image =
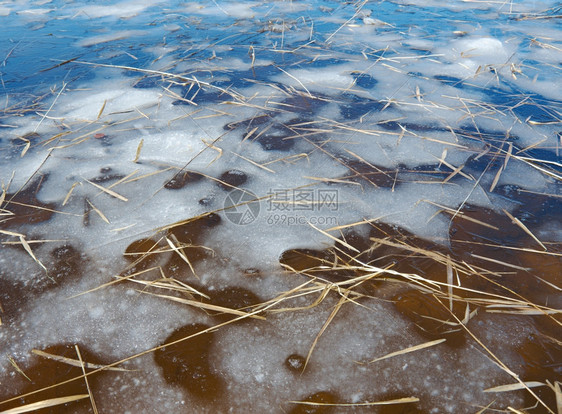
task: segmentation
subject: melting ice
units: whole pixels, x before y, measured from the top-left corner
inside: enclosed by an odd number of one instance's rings
[[[3,95],[0,116],[0,264],[0,406],[2,410],[42,401],[57,404],[47,412],[190,412],[338,412],[431,413],[507,412],[509,406],[529,413],[556,412],[556,380],[560,380],[560,262],[562,234],[560,201],[560,112],[561,51],[560,7],[549,1],[521,2],[316,1],[234,2],[112,2],[98,6],[84,1],[0,2],[3,25],[0,74]],[[39,392],[73,377],[76,381]]]

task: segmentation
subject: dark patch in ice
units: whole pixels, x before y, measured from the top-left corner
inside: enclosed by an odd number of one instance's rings
[[[366,234],[346,231],[340,238],[358,251],[342,245],[324,250],[300,249],[287,250],[278,258],[281,264],[298,272],[335,282],[364,274],[361,270],[343,269],[346,265],[356,266],[354,258],[363,263],[381,268],[388,268],[404,274],[415,274],[436,282],[447,283],[447,256],[456,264],[469,263],[480,272],[475,276],[471,271],[454,273],[464,288],[516,298],[514,291],[537,304],[551,307],[559,303],[554,286],[561,284],[558,269],[562,268],[562,257],[541,255],[540,252],[521,251],[506,249],[505,245],[537,248],[532,239],[527,235],[506,216],[487,209],[465,206],[452,221],[450,231],[450,247],[420,238],[399,227],[377,222],[370,223],[371,230]],[[439,330],[437,326],[424,326],[424,321],[418,321],[416,315],[445,313],[440,316],[441,320],[455,322],[448,309],[437,302],[425,301],[422,297],[429,295],[416,292],[402,296],[406,292],[390,293],[386,279],[375,278],[361,285],[360,289],[383,299],[391,299],[393,295],[399,309],[433,339],[451,330],[451,326],[441,322],[444,331]],[[455,295],[474,297],[486,295],[454,288]],[[459,319],[463,319],[466,310],[455,305],[453,312]],[[453,334],[450,344],[460,344]],[[532,274],[525,269],[535,269]],[[337,262],[338,270],[332,269]],[[435,260],[436,255],[443,260]]]
[[[133,87],[141,89],[155,88],[158,87],[158,86],[161,81],[161,77],[159,75],[158,77],[152,76],[147,76],[141,78],[137,80],[133,83]]]
[[[299,404],[290,410],[290,414],[326,414],[334,412],[334,407],[327,406],[321,404],[334,404],[338,402],[338,397],[334,393],[326,391],[321,391],[307,396],[303,399],[299,399],[301,401],[320,404],[318,405],[311,405]]]
[[[460,88],[461,90],[464,86],[464,81],[461,79],[456,77],[445,75],[435,75],[434,78],[444,84]]]
[[[542,148],[532,148],[524,149],[514,145],[514,153],[532,158],[533,158],[533,163],[558,174],[562,174],[562,168],[561,164],[562,158],[558,152],[554,149],[551,150]],[[562,132],[558,132],[558,139],[562,141]],[[546,163],[541,161],[551,161]]]
[[[83,216],[82,223],[84,227],[89,227],[90,225],[90,214],[92,210],[92,206],[91,206],[87,197],[84,198],[83,209]]]
[[[173,242],[174,238],[181,245],[177,246],[182,253],[189,261],[192,266],[199,261],[211,254],[209,250],[204,248],[202,244],[207,231],[221,223],[221,217],[215,213],[210,213],[193,219],[186,220],[186,222],[175,226],[168,230],[168,236]],[[190,267],[178,254],[174,252],[166,266],[167,270],[173,275],[180,278],[184,278],[191,273]]]
[[[243,271],[244,275],[247,276],[256,278],[261,276],[261,273],[259,269],[255,268],[248,268]]]
[[[378,166],[356,159],[350,159],[346,157],[339,157],[338,159],[345,165],[347,166],[352,174],[341,177],[338,179],[347,180],[367,186],[390,188],[397,185],[397,171],[389,169],[385,167]]]
[[[251,80],[276,84],[270,80],[274,76],[283,73],[273,65],[263,65],[261,66],[254,66],[254,69],[239,71],[231,71],[224,73],[224,76],[228,77],[228,79],[215,82],[213,84],[222,88],[230,88],[241,89],[255,86],[255,82]],[[217,72],[215,76],[223,75],[221,72]]]
[[[190,86],[183,89],[181,93],[179,94],[181,98],[172,102],[172,105],[193,105],[193,103],[203,103],[207,104],[212,103],[216,103],[232,99],[230,95],[218,89],[212,89],[194,84],[190,84]]]
[[[157,242],[151,239],[140,239],[131,243],[125,250],[125,258],[135,264],[129,272],[134,273],[143,270],[155,264],[158,258],[158,254],[154,253],[159,247]]]
[[[205,176],[201,174],[194,171],[188,171],[182,170],[176,174],[176,175],[164,184],[164,188],[169,189],[180,189],[184,187],[188,184],[198,182],[204,178]]]
[[[296,134],[288,127],[282,124],[276,124],[276,125],[263,134],[259,135],[259,131],[251,135],[254,137],[252,141],[258,142],[265,151],[289,151],[294,147]]]
[[[340,106],[340,112],[345,119],[356,119],[361,117],[370,112],[380,112],[387,104],[383,102],[365,97],[361,97],[350,93],[344,93],[338,98],[344,102]]]
[[[433,124],[432,125],[416,124],[405,122],[389,121],[385,121],[378,124],[378,125],[385,129],[393,131],[402,131],[402,127],[409,131],[423,132],[432,131],[442,131],[440,132],[450,131],[446,128]]]
[[[352,249],[344,245],[338,245],[338,250],[340,253],[340,255],[351,257],[357,257],[358,253],[356,252],[359,251],[359,255],[371,248],[372,244],[368,237],[366,237],[353,230],[344,230],[342,236],[338,239],[340,239],[353,248]]]
[[[94,136],[96,140],[97,141],[101,143],[101,145],[105,147],[110,146],[112,145],[112,141],[113,137],[110,135],[105,134],[103,133],[99,133]]]
[[[19,312],[18,312],[24,305],[27,302],[26,297],[26,288],[23,282],[18,281],[8,280],[4,274],[0,273],[0,319],[3,325],[11,324],[16,318]]]
[[[450,346],[458,347],[465,344],[465,330],[457,322],[448,308],[448,303],[442,302],[431,295],[427,294],[415,289],[412,289],[398,295],[393,298],[396,309],[403,315],[413,322],[420,334],[430,340],[446,338],[446,343]],[[463,315],[465,309],[460,309],[459,305],[455,304],[453,310],[458,315]]]
[[[72,280],[76,281],[80,279],[84,268],[84,261],[88,259],[76,248],[69,244],[66,244],[54,249],[51,253],[51,255],[54,260],[53,264],[48,273],[48,278],[45,279],[48,285],[56,286],[68,281]]]
[[[553,222],[562,222],[562,210],[559,199],[560,194],[554,189],[553,193],[546,193],[540,194],[536,192],[530,192],[513,185],[498,186],[494,192],[517,204],[516,208],[512,214],[533,231],[534,230]]]
[[[549,380],[552,385],[562,377],[562,363],[559,356],[562,355],[561,336],[553,333],[560,332],[560,327],[555,321],[551,320],[551,325],[547,331],[546,335],[539,332],[536,334],[530,334],[526,341],[518,350],[518,352],[522,359],[522,366],[524,371],[520,376],[523,381],[538,381],[544,383]],[[549,387],[538,387],[533,389],[539,398],[550,407],[556,407],[556,398],[554,393]],[[526,402],[525,406],[530,407],[534,406],[537,400],[528,393],[525,393]],[[535,409],[529,409],[530,414],[546,412],[540,405]],[[546,318],[546,315],[540,318]]]
[[[330,66],[331,67],[334,65],[342,64],[347,62],[348,61],[343,59],[337,58],[320,58],[316,59],[313,59],[309,61],[304,62],[302,65],[298,65],[304,68],[322,68]]]
[[[554,174],[562,174],[562,167],[560,167],[560,157],[555,150],[551,150],[540,148],[532,148],[526,149],[521,147],[518,143],[520,139],[517,135],[507,135],[502,131],[486,130],[482,128],[478,129],[471,125],[463,125],[462,129],[455,130],[455,134],[459,137],[463,138],[469,144],[476,142],[484,148],[478,152],[470,156],[465,164],[466,170],[476,173],[479,173],[487,168],[495,172],[505,161],[505,154],[508,150],[508,144],[513,144],[512,153],[522,156],[532,158],[534,164],[542,168],[546,171],[550,171]],[[482,153],[486,150],[490,151],[483,156]],[[498,148],[502,150],[498,152]]]
[[[378,267],[386,267],[392,264],[392,269],[404,273],[414,273],[419,274],[432,280],[444,281],[445,266],[431,258],[420,252],[429,251],[436,253],[441,253],[446,255],[447,249],[430,241],[420,238],[400,227],[378,222],[373,222],[371,226],[369,237],[371,246],[365,254],[365,260]],[[416,253],[411,249],[416,249],[421,253]]]
[[[261,303],[261,299],[253,292],[243,287],[227,287],[212,291],[209,291],[203,288],[198,288],[199,290],[208,295],[211,299],[208,303],[230,309],[234,310],[238,310],[246,312],[253,306]],[[224,313],[211,312],[211,314],[216,316],[222,320],[229,320],[235,318],[235,315]]]
[[[18,139],[12,140],[13,143],[17,142],[18,140],[21,145],[21,138],[24,140],[30,141],[32,144],[35,140],[36,142],[41,136],[39,133],[35,132],[30,132],[23,135],[20,139]]]
[[[169,230],[169,234],[175,236],[180,243],[191,244],[195,244],[200,241],[204,235],[205,231],[218,225],[222,221],[219,215],[215,213],[208,213],[185,221],[184,223],[174,226]]]
[[[231,190],[243,184],[248,180],[248,176],[242,171],[234,169],[223,172],[220,176],[216,184],[221,188],[225,190]]]
[[[324,95],[317,93],[313,95],[303,92],[292,95],[288,98],[284,100],[279,104],[275,105],[281,110],[294,112],[300,114],[312,115],[332,101],[330,98]]]
[[[305,366],[306,358],[298,354],[291,354],[286,358],[285,362],[285,366],[291,371],[295,373],[300,374],[302,373]]]
[[[321,266],[332,266],[334,260],[334,256],[331,252],[324,250],[318,250],[308,249],[293,249],[284,251],[279,258],[279,262],[284,265],[299,272],[306,271]]]
[[[450,238],[452,251],[458,256],[468,261],[472,261],[471,255],[471,249],[467,249],[466,241],[474,243],[492,243],[500,247],[504,245],[517,245],[517,241],[524,233],[522,229],[513,223],[509,217],[504,213],[499,213],[493,210],[469,205],[465,205],[454,218],[450,226]]]
[[[5,410],[45,400],[89,393],[83,378],[79,378],[83,375],[82,368],[39,356],[33,354],[28,361],[17,361],[18,365],[29,378],[28,380],[14,370],[14,376],[9,385],[0,387],[0,402],[14,395],[23,395],[47,387],[51,387],[46,390],[25,397],[21,397],[11,402],[0,404],[0,409]],[[49,414],[68,414],[80,412],[87,412],[91,404],[90,399],[86,398],[74,402],[34,411],[34,413]],[[79,361],[74,344],[56,344],[42,350],[45,352]],[[84,345],[78,345],[82,361],[93,364],[105,365],[109,362],[101,359]],[[105,394],[99,385],[100,377],[107,377],[107,370],[88,376],[88,383],[93,393],[98,398]],[[61,385],[54,385],[77,377],[78,379]],[[86,373],[95,369],[86,367]],[[12,392],[17,389],[17,393]]]
[[[450,227],[450,237],[451,251],[457,259],[465,261],[476,268],[485,269],[486,277],[463,278],[463,286],[490,293],[495,293],[516,299],[522,296],[536,304],[550,306],[556,294],[551,283],[559,284],[562,261],[560,257],[543,255],[539,252],[543,249],[521,227],[514,223],[506,214],[466,205],[453,220]],[[559,249],[553,244],[551,252]],[[501,276],[507,272],[509,277]],[[518,250],[508,247],[514,247],[524,250]],[[538,250],[538,252],[529,251],[529,249]]]
[[[408,403],[406,404],[394,404],[382,405],[377,409],[376,414],[427,414],[427,411],[424,411],[418,408],[419,403]],[[414,391],[410,394],[394,393],[390,394],[386,394],[383,396],[377,396],[373,401],[390,401],[405,398],[412,397],[410,396],[416,393]]]
[[[522,121],[531,120],[537,122],[558,122],[559,120],[555,110],[562,108],[562,102],[547,98],[535,93],[528,93],[518,90],[511,86],[506,90],[496,87],[492,87],[485,89],[479,89],[480,93],[484,92],[489,99],[494,104],[509,110],[516,114]]]
[[[366,89],[370,89],[374,88],[377,84],[378,82],[376,79],[365,73],[357,72],[352,72],[351,74],[355,80],[355,84],[360,87]]]
[[[272,115],[268,114],[262,114],[254,116],[250,118],[239,121],[232,122],[224,125],[223,130],[232,130],[236,129],[240,127],[246,127],[246,132],[248,132],[255,127],[261,125],[270,121]]]
[[[333,282],[337,282],[348,278],[354,273],[347,270],[331,270],[342,257],[338,256],[336,252],[331,249],[322,250],[304,249],[291,249],[283,252],[279,259],[280,264],[286,266],[289,270],[294,269],[295,271],[304,273],[308,275],[313,275]]]
[[[25,284],[18,280],[12,280],[0,273],[0,317],[4,323],[15,320],[18,311],[40,294],[73,281],[77,281],[82,277],[84,266],[84,262],[88,259],[70,244],[66,244],[53,249],[50,254],[50,260],[41,259],[47,268],[47,272],[41,269],[27,275]],[[23,250],[22,246],[14,246],[17,248]]]
[[[420,165],[413,168],[406,168],[403,166],[400,167],[397,181],[401,182],[405,182],[419,180],[437,182],[441,182],[454,172],[453,170],[444,165],[434,164],[429,165]],[[456,173],[451,179],[452,183],[456,180],[467,179],[461,175]]]
[[[209,358],[212,352],[214,337],[213,333],[196,334],[211,327],[197,323],[191,323],[176,330],[165,339],[165,344],[181,340],[192,335],[196,336],[171,345],[166,346],[155,351],[154,356],[156,362],[162,370],[165,380],[170,384],[181,387],[193,395],[208,403],[217,400],[221,397],[225,387],[219,372],[212,367]]]
[[[419,56],[427,56],[432,54],[433,52],[433,50],[428,49],[424,49],[412,47],[410,47],[409,50]]]
[[[271,122],[268,123],[269,119],[269,115],[254,118],[243,123],[231,124],[227,124],[229,129],[244,125],[246,126],[246,134],[244,134],[243,139],[259,143],[264,150],[269,151],[277,150],[280,151],[289,151],[295,146],[295,140],[299,138],[301,131],[306,131],[307,127],[307,120],[299,118],[292,119],[286,122],[277,122],[271,115]]]
[[[97,176],[89,180],[91,181],[98,184],[104,183],[112,181],[119,180],[125,177],[124,175],[116,173],[114,173],[111,167],[104,167],[100,169],[100,175]]]
[[[27,224],[32,224],[41,223],[49,220],[54,213],[51,210],[55,209],[56,204],[52,203],[43,203],[38,200],[37,195],[40,190],[43,183],[49,178],[46,173],[35,178],[21,190],[19,192],[6,194],[2,209],[6,210],[12,213],[11,215],[4,215],[0,223],[0,228],[9,228]]]
[[[211,205],[213,203],[214,199],[213,197],[205,197],[201,199],[197,202],[201,205],[207,207]]]

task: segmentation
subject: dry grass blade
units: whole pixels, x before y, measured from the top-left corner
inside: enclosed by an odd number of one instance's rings
[[[494,263],[502,265],[506,267],[512,268],[514,269],[526,271],[530,271],[531,269],[519,266],[502,261],[483,256],[472,253],[471,252],[471,256],[480,259]]]
[[[2,193],[0,195],[0,207],[1,207],[5,200],[7,192],[6,191],[6,187],[5,189],[3,185],[2,188]]]
[[[459,165],[461,166],[455,167],[454,165],[450,164],[443,159],[439,160],[448,167],[453,170],[442,182],[442,184],[444,184],[451,180],[453,178],[458,174],[459,174],[469,180],[475,180],[471,176],[462,172],[462,169],[466,166],[463,164]]]
[[[369,166],[373,171],[377,171],[382,174],[387,175],[385,176],[390,177],[389,174],[374,165],[370,163],[366,160],[353,152],[347,149],[345,149],[345,151],[356,158],[363,163]],[[353,169],[351,169],[355,172],[359,175],[360,175],[367,180],[377,189],[378,185],[374,183],[371,179],[363,174],[361,174]]]
[[[86,199],[87,202],[90,206],[102,220],[108,224],[110,224],[110,222],[104,214],[95,206],[89,201],[91,200]]]
[[[305,370],[311,357],[315,347],[318,341],[338,312],[343,304],[348,301],[348,296],[351,291],[347,290],[343,292],[342,296],[326,321],[315,338],[310,348],[305,361],[302,371],[304,373]]]
[[[209,83],[185,76],[162,71],[138,68],[128,66],[97,63],[81,61],[73,61],[76,63],[85,65],[102,67],[120,69],[149,74],[161,75],[173,79],[177,79],[188,84],[200,86],[202,85],[209,88],[215,89],[232,97],[240,102],[244,102],[244,96],[229,89],[225,89],[211,84]]]
[[[324,231],[318,228],[311,223],[308,223],[310,226],[322,234],[347,248],[357,253],[361,252],[355,248],[344,241],[335,237]]]
[[[70,198],[73,191],[76,186],[80,184],[79,182],[75,182],[71,187],[68,192],[63,201],[62,206],[65,206]]]
[[[306,306],[302,306],[289,308],[281,308],[270,310],[271,313],[281,313],[291,311],[299,311],[312,309],[322,303],[329,293],[331,289],[329,284],[323,284],[319,286],[313,287],[309,287],[305,289],[304,286],[312,282],[317,280],[314,279],[308,282],[307,282],[300,287],[284,293],[276,298],[277,301],[280,297],[292,299],[320,292],[319,293],[318,297],[310,304]]]
[[[313,406],[340,407],[351,407],[374,406],[391,405],[398,404],[413,403],[421,401],[415,397],[405,397],[397,399],[384,401],[371,402],[357,403],[321,403],[305,401],[289,401],[289,403],[302,405]]]
[[[15,408],[0,412],[0,414],[19,414],[31,412],[46,408],[65,404],[87,398],[90,396],[87,394],[80,394],[78,395],[69,396],[65,397],[61,397],[45,400],[29,404]]]
[[[18,138],[26,143],[20,155],[20,157],[24,157],[27,152],[29,149],[31,145],[31,143],[28,139],[21,137]]]
[[[506,392],[520,390],[528,388],[538,387],[542,386],[546,386],[547,384],[541,382],[535,381],[526,381],[528,382],[520,383],[508,384],[494,387],[486,389],[482,392]]]
[[[88,294],[93,292],[115,284],[120,283],[125,280],[131,279],[141,274],[150,272],[159,268],[157,267],[150,267],[152,268],[145,269],[126,276],[115,275],[118,279],[103,284],[91,289],[79,293],[71,296],[67,298],[69,300],[83,295]]]
[[[23,203],[12,201],[10,201],[9,204],[12,204],[16,205],[35,209],[40,210],[47,211],[58,214],[68,215],[77,216],[76,214],[71,213],[57,210],[44,207]]]
[[[544,244],[525,226],[522,222],[507,211],[507,210],[503,209],[504,213],[512,220],[512,222],[518,226],[524,231],[546,251],[548,250]]]
[[[499,169],[495,176],[493,181],[491,185],[489,190],[488,190],[490,193],[493,192],[496,186],[499,181],[501,175],[504,169],[504,168],[503,164]]]
[[[548,413],[553,414],[557,414],[544,403],[544,401],[539,398],[537,394],[532,391],[520,378],[515,372],[514,372],[483,343],[465,324],[461,322],[453,312],[451,315],[459,324],[476,342],[492,359],[505,372],[517,381],[527,392],[531,394],[538,404],[545,408]],[[509,406],[508,409],[512,409]]]
[[[440,208],[442,212],[448,213],[456,217],[462,218],[462,219],[476,223],[485,227],[490,228],[494,230],[499,230],[499,228],[490,224],[473,218],[464,214],[463,212],[449,208],[445,206],[435,203],[429,200],[421,200],[432,205],[436,206]]]
[[[248,158],[241,155],[237,153],[233,152],[232,153],[232,154],[242,159],[259,168],[271,173],[275,173],[275,171],[269,168],[268,168],[261,164]]]
[[[137,163],[139,159],[142,148],[144,143],[144,139],[141,139],[137,148],[134,160],[132,161],[135,163]]]
[[[33,382],[17,364],[15,360],[11,357],[8,357],[8,359],[11,365],[15,368],[18,373],[25,377],[28,381]]]
[[[107,103],[107,99],[105,99],[99,112],[97,116],[96,120],[99,120],[101,117],[103,113]]]
[[[0,234],[4,234],[17,237],[26,237],[23,234],[0,229]]]
[[[310,98],[314,98],[314,97],[302,82],[297,78],[281,68],[277,66],[275,66],[276,68],[291,78],[298,82],[301,87],[305,90]]]
[[[447,260],[446,264],[447,270],[447,286],[449,298],[449,309],[452,313],[453,309],[453,266],[452,261],[451,261],[449,256],[447,256]]]
[[[39,260],[34,254],[29,245],[22,234],[21,236],[20,234],[19,238],[22,245],[28,254],[32,257],[34,261],[42,267],[47,274],[48,272],[47,268],[39,261]]]
[[[78,345],[75,345],[75,349],[80,363],[80,366],[84,375],[84,379],[88,393],[89,395],[92,408],[94,414],[98,414],[97,406],[96,406],[94,398],[91,390],[89,384],[86,374],[85,366],[80,353]]]
[[[84,180],[97,188],[102,191],[110,195],[111,196],[123,201],[127,202],[128,200],[127,198],[119,194],[112,190],[108,189],[89,180],[86,179]]]
[[[177,292],[181,292],[189,294],[194,294],[205,298],[210,300],[209,296],[182,282],[174,279],[170,279],[166,278],[160,281],[152,281],[138,280],[127,277],[121,279],[128,280],[132,282],[152,287],[172,290]]]
[[[198,278],[194,268],[193,267],[186,254],[179,248],[175,245],[173,241],[166,237],[166,241],[173,251],[179,255],[181,259],[187,263],[192,273]],[[174,238],[174,241],[179,244],[178,240],[176,239],[174,235],[172,235],[172,238]]]
[[[167,295],[155,294],[150,292],[140,291],[139,292],[166,299],[180,303],[186,304],[194,307],[206,310],[239,316],[249,317],[262,320],[266,319],[265,317],[257,315],[253,315],[249,313],[216,305],[209,304],[192,300]]]
[[[560,385],[562,384],[558,381],[555,381],[553,385],[548,379],[546,382],[548,386],[552,389],[555,394],[556,401],[556,405],[558,414],[562,414],[562,391]]]
[[[90,369],[102,369],[112,371],[128,372],[129,370],[123,368],[113,367],[108,367],[104,365],[95,364],[69,358],[35,349],[34,348],[31,352],[36,355],[56,361],[60,362],[76,367],[83,367]]]
[[[511,412],[518,414],[526,414],[525,412],[518,410],[512,407],[508,407],[507,409]]]
[[[369,361],[369,363],[373,363],[382,360],[409,353],[437,345],[446,341],[446,338],[439,339],[410,347],[399,351],[393,352],[384,356]]]

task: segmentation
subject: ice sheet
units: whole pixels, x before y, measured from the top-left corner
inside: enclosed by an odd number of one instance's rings
[[[3,103],[0,113],[0,301],[2,308],[0,375],[1,401],[22,392],[26,383],[9,358],[31,373],[30,352],[56,344],[80,344],[110,362],[132,358],[123,365],[138,371],[111,373],[93,393],[102,412],[198,412],[292,412],[299,402],[318,392],[330,393],[337,403],[361,403],[415,396],[422,412],[475,412],[489,404],[498,411],[537,402],[524,392],[488,393],[484,389],[517,381],[493,362],[487,348],[525,380],[526,339],[543,333],[525,312],[559,313],[560,295],[552,292],[560,252],[560,133],[559,64],[562,58],[556,18],[546,18],[557,11],[548,2],[440,2],[394,1],[379,3],[299,2],[217,2],[124,2],[100,5],[76,2],[0,4],[0,14],[8,20],[1,70]],[[176,279],[219,301],[233,288],[247,290],[264,302],[277,298],[279,312],[261,312],[268,320],[248,320],[217,327],[207,361],[225,383],[222,399],[203,400],[182,385],[172,384],[154,358],[154,348],[163,344],[174,330],[192,322],[214,326],[226,321],[207,310],[153,295],[170,295],[199,302],[200,296],[182,296],[156,286]],[[481,343],[465,332],[462,346],[447,343],[372,363],[375,358],[431,341],[396,303],[413,286],[431,299],[431,288],[447,294],[447,285],[411,281],[419,274],[455,285],[468,274],[476,293],[481,274],[501,284],[519,276],[537,303],[524,308],[521,316],[488,313],[487,302],[459,301],[454,313]],[[212,222],[189,235],[191,243],[205,248],[188,266],[177,250],[180,236],[168,227],[213,211]],[[291,249],[307,249],[310,256],[330,248],[331,261],[315,272],[289,271],[281,259]],[[151,237],[163,251],[146,272],[122,255],[134,241]],[[351,291],[338,269],[351,264],[363,270],[348,270],[345,280],[389,267],[380,281],[359,282]],[[292,372],[286,361],[290,354],[310,355],[305,374]],[[366,254],[386,243],[396,244],[381,259]],[[233,207],[234,188],[242,188],[250,198]],[[335,412],[367,412],[372,406],[338,407]],[[396,274],[409,259],[408,278]],[[365,250],[351,254],[346,239]],[[285,294],[299,288],[297,298],[279,300]],[[435,261],[429,271],[418,255]],[[341,257],[365,254],[342,265]],[[461,248],[456,234],[469,234]],[[236,208],[249,214],[241,224]],[[509,293],[494,291],[496,302]],[[387,238],[372,231],[378,224]]]

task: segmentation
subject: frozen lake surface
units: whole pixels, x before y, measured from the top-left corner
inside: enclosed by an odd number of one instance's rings
[[[500,412],[561,413],[562,207],[562,99],[562,7],[554,1],[270,1],[103,1],[0,1],[0,345],[0,411],[43,409],[39,412],[166,413],[496,413]]]

